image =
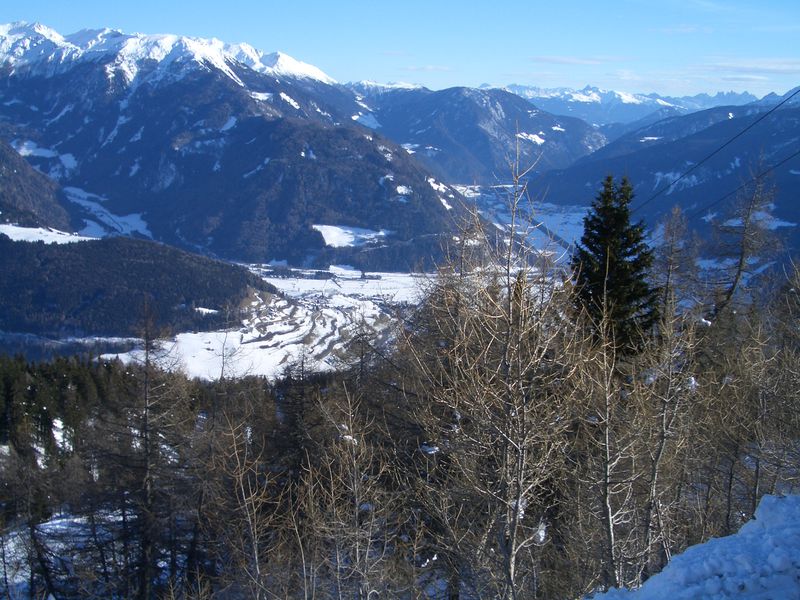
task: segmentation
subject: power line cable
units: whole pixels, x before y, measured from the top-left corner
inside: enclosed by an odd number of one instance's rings
[[[795,91],[762,115],[757,119],[728,140],[686,171],[673,181],[660,189],[637,207],[631,210],[632,215],[654,200],[667,190],[683,179],[748,131],[754,127],[779,108],[800,93],[800,87]]]
[[[795,157],[800,156],[800,149],[795,152],[774,165],[771,166],[754,176],[749,180],[744,183],[737,188],[721,197],[689,214],[686,218],[693,219],[709,209],[719,204],[728,198],[736,194],[747,187],[751,184],[757,181]]]
[[[735,189],[707,204],[687,214],[686,217],[687,221],[691,221],[697,218],[705,212],[746,188],[752,184],[788,162],[794,158],[800,156],[800,148],[796,151],[777,163],[765,169],[745,182]],[[654,245],[657,241],[658,235],[654,235],[651,239]]]

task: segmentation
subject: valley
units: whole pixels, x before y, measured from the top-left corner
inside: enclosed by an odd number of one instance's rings
[[[692,11],[671,7],[622,35],[604,17],[542,19],[554,6],[517,5],[526,34],[509,36],[508,15],[441,14],[442,3],[396,8],[377,3],[364,15],[345,4],[247,8],[247,19],[293,50],[317,47],[338,75],[278,51],[218,39],[236,7],[193,5],[203,27],[180,15],[186,33],[131,33],[106,27],[65,34],[39,22],[0,23],[0,595],[16,598],[259,599],[278,598],[519,599],[652,597],[786,597],[800,594],[796,538],[799,482],[800,276],[800,86],[785,90],[797,60],[747,57],[745,62],[698,53],[685,71],[661,69],[694,40],[737,30],[736,49],[751,38],[725,20],[723,3],[692,3]],[[338,74],[392,63],[397,73],[447,85],[344,80]],[[490,79],[455,81],[490,64]],[[302,28],[281,38],[292,13]],[[340,49],[365,44],[342,65]],[[788,39],[774,21],[769,37]],[[471,36],[458,28],[480,20]]]
[[[388,347],[406,309],[419,301],[430,274],[364,273],[349,268],[333,267],[326,271],[298,271],[286,268],[277,269],[253,264],[249,268],[277,290],[277,294],[255,293],[237,315],[243,320],[224,329],[205,332],[185,332],[159,342],[158,362],[163,368],[180,370],[188,376],[208,380],[261,376],[272,380],[301,372],[325,372],[347,368],[358,359],[356,344],[363,343],[378,347]],[[122,354],[105,354],[104,359],[119,358],[126,362],[142,362],[143,350],[135,350]]]

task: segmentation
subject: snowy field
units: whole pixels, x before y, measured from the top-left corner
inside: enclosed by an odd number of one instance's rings
[[[725,598],[787,600],[800,598],[800,496],[765,496],[761,501],[752,520],[743,525],[738,534],[716,539],[691,547],[676,557],[659,573],[644,583],[640,589],[634,591],[616,590],[594,596],[595,599],[644,600],[685,600],[705,598],[721,599]]]
[[[348,343],[361,331],[377,335],[379,342],[391,337],[397,308],[401,305],[418,302],[427,276],[391,273],[371,273],[366,275],[346,267],[331,267],[327,272],[276,270],[266,266],[255,265],[250,268],[279,290],[281,295],[261,293],[251,299],[244,320],[237,326],[222,331],[183,333],[170,340],[162,340],[159,359],[165,368],[180,368],[189,376],[208,380],[253,375],[277,378],[302,361],[306,370],[331,370],[345,366],[348,361]],[[118,357],[125,361],[142,361],[141,349],[122,354],[103,355],[107,357]]]
[[[4,234],[14,241],[36,242],[41,241],[47,244],[57,243],[55,244],[71,243],[91,240],[96,238],[65,232],[50,228],[46,228],[36,227],[37,228],[23,227],[12,224],[0,224],[0,234]]]

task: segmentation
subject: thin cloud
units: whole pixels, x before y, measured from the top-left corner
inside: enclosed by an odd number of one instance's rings
[[[769,78],[764,76],[758,75],[735,75],[731,76],[723,76],[720,78],[722,81],[735,83],[739,82],[744,83],[756,82],[769,81]]]
[[[549,64],[572,65],[599,65],[610,61],[599,57],[592,57],[556,56],[534,56],[529,59],[534,62]]]
[[[405,71],[416,72],[448,72],[452,70],[451,67],[438,65],[423,65],[419,66],[406,66],[401,69]]]
[[[723,60],[706,64],[702,66],[709,71],[723,73],[730,73],[748,75],[800,74],[800,59],[774,59]]]

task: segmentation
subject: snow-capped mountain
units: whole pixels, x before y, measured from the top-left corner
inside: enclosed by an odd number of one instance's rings
[[[678,114],[684,114],[717,106],[740,105],[755,101],[756,97],[748,93],[721,92],[713,96],[706,94],[699,94],[694,96],[676,97],[661,96],[657,94],[637,94],[612,90],[606,90],[591,86],[587,86],[580,90],[568,88],[543,88],[512,84],[503,88],[528,100],[541,109],[559,115],[573,116],[594,124],[603,125],[614,123],[628,123],[642,119],[659,110],[668,109]]]
[[[506,182],[510,177],[509,158],[519,152],[520,169],[535,164],[535,172],[564,167],[604,145],[607,140],[598,130],[575,118],[557,116],[538,109],[518,96],[502,90],[458,87],[438,91],[402,84],[382,85],[361,82],[350,86],[370,109],[377,122],[378,131],[399,143],[445,181],[464,184]]]
[[[335,260],[403,267],[437,252],[436,235],[450,228],[450,210],[458,193],[439,182],[402,148],[359,124],[372,115],[351,91],[339,85],[318,69],[280,53],[266,54],[245,45],[167,35],[130,35],[111,30],[87,30],[65,37],[41,25],[13,24],[0,27],[0,118],[4,124],[0,133],[27,161],[65,187],[72,208],[82,213],[87,233],[138,234],[224,257],[253,261],[280,259],[300,263]],[[324,225],[386,232],[384,236],[348,246],[332,246],[319,231]]]
[[[163,77],[179,75],[181,68],[189,70],[198,66],[217,69],[241,85],[245,85],[231,67],[234,63],[244,65],[256,72],[276,77],[304,78],[331,84],[337,83],[318,68],[279,52],[266,54],[247,44],[228,44],[216,39],[211,40],[173,35],[126,34],[120,31],[110,29],[84,30],[65,36],[41,24],[13,23],[0,26],[0,58],[17,72],[29,75],[52,75],[68,71],[83,63],[102,63],[109,78],[123,77],[129,83],[139,78],[152,81]]]

